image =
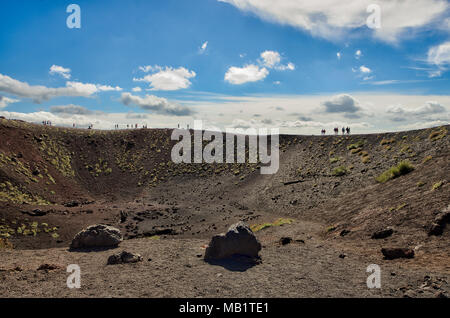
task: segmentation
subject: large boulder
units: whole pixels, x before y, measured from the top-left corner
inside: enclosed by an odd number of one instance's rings
[[[227,233],[214,236],[206,249],[204,259],[207,260],[215,260],[231,258],[233,256],[244,256],[252,258],[258,258],[258,253],[261,249],[261,245],[249,227],[242,222],[240,222],[233,225],[228,229]]]
[[[110,226],[104,225],[92,225],[78,233],[74,238],[71,244],[72,249],[84,248],[101,247],[114,247],[119,245],[122,240],[122,236],[120,230],[116,228]]]

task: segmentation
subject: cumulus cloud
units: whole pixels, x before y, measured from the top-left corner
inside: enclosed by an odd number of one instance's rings
[[[142,91],[141,87],[135,87],[131,90],[134,92],[141,92]]]
[[[338,59],[339,60],[340,60],[342,56],[341,52],[337,52],[336,55]]]
[[[366,22],[369,15],[366,10],[373,0],[349,0],[343,4],[341,0],[327,0],[323,1],[311,0],[279,0],[275,6],[272,0],[217,0],[228,3],[245,12],[250,12],[265,20],[285,25],[289,25],[308,32],[312,35],[334,40],[338,37],[343,39],[349,32],[359,30],[363,27],[369,30],[366,26]],[[449,6],[447,0],[413,0],[409,1],[393,0],[380,0],[376,2],[381,6],[381,28],[372,30],[374,36],[384,41],[391,42],[396,42],[409,31],[414,31],[434,23],[445,13]]]
[[[0,109],[8,106],[8,104],[19,102],[19,100],[17,99],[10,98],[3,96],[0,95]]]
[[[225,75],[225,81],[235,85],[238,85],[250,82],[256,82],[262,80],[268,76],[269,72],[266,67],[260,67],[254,64],[250,64],[243,67],[242,68],[238,67],[230,67],[227,71]]]
[[[389,106],[386,111],[388,114],[392,116],[391,120],[398,121],[403,121],[412,116],[421,117],[430,115],[446,113],[447,111],[446,107],[437,102],[433,101],[428,101],[423,105],[417,108],[406,108],[400,105]]]
[[[134,78],[133,80],[136,82],[147,82],[150,86],[150,90],[157,90],[170,91],[188,88],[192,84],[189,79],[195,77],[196,73],[187,69],[183,67],[175,68],[167,66],[166,67],[156,66],[142,66],[138,68],[145,73],[152,72],[152,74],[147,75],[142,78]]]
[[[330,113],[341,113],[345,116],[349,118],[359,118],[364,113],[364,109],[360,106],[360,102],[350,95],[346,94],[334,95],[330,100],[328,100],[321,103],[325,108],[325,112]]]
[[[59,75],[68,80],[69,79],[71,78],[71,69],[56,65],[51,65],[49,73],[52,75]]]
[[[27,98],[31,98],[34,102],[38,103],[49,100],[55,97],[65,96],[76,97],[88,97],[98,92],[107,91],[120,91],[121,87],[114,87],[110,86],[77,82],[67,82],[65,87],[54,88],[50,88],[40,85],[29,85],[28,83],[19,81],[0,73],[0,92],[5,92],[17,96]]]
[[[55,106],[51,106],[50,108],[50,112],[53,113],[60,114],[81,115],[86,115],[93,114],[94,112],[82,106],[71,104],[69,105]]]
[[[270,51],[269,50],[265,51],[260,54],[261,60],[261,64],[265,67],[270,68],[268,69],[285,70],[293,70],[295,69],[295,65],[293,63],[289,62],[288,64],[284,65],[280,64],[281,62],[281,56],[278,52],[274,51]]]
[[[260,54],[260,58],[256,64],[248,64],[243,67],[237,67],[233,66],[228,69],[225,75],[225,81],[235,85],[238,85],[250,82],[254,82],[262,80],[266,78],[270,74],[269,69],[273,69],[278,71],[293,70],[295,69],[295,65],[290,62],[285,65],[281,64],[282,57],[278,52],[266,50]],[[274,84],[278,85],[282,82],[279,81],[275,81]]]
[[[355,58],[358,59],[361,57],[362,57],[362,51],[361,50],[357,50],[355,53]]]
[[[193,114],[193,111],[185,107],[170,102],[166,99],[152,95],[147,95],[144,97],[135,96],[129,93],[122,93],[121,97],[121,101],[124,105],[128,106],[132,106],[134,105],[139,107],[142,109],[152,111],[156,113],[161,114],[177,116],[187,116]]]

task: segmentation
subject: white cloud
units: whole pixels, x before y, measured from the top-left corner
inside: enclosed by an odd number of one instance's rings
[[[65,87],[54,88],[50,88],[40,85],[32,86],[27,83],[16,80],[8,76],[0,74],[0,92],[5,92],[17,96],[27,98],[31,98],[34,102],[38,103],[49,100],[55,97],[65,96],[76,97],[88,97],[98,92],[107,91],[120,91],[121,87],[112,87],[107,85],[103,85],[75,82],[67,82]]]
[[[49,73],[52,75],[59,75],[68,80],[69,79],[71,78],[71,69],[56,65],[51,65]]]
[[[342,58],[340,57],[342,57],[340,52],[337,52],[336,55],[339,60]]]
[[[431,78],[436,77],[440,77],[443,72],[447,71],[448,67],[450,64],[450,41],[448,41],[436,46],[430,48],[428,52],[427,58],[427,62],[436,68],[428,71],[428,76]]]
[[[427,59],[428,63],[438,65],[445,65],[450,64],[450,41],[438,45],[430,48],[428,52],[428,57]]]
[[[3,96],[0,95],[0,109],[3,108],[5,108],[9,104],[18,102],[21,100],[15,99],[14,99]]]
[[[50,112],[53,113],[59,114],[78,115],[86,115],[93,114],[94,112],[82,106],[71,104],[69,105],[55,106],[51,106],[50,108]]]
[[[133,80],[137,82],[147,82],[150,86],[150,90],[160,90],[169,91],[183,89],[190,87],[191,83],[188,79],[195,77],[196,73],[187,69],[183,67],[175,68],[169,67],[153,66],[141,66],[139,69],[145,72],[154,72],[153,74],[147,75],[142,78],[134,78]]]
[[[206,51],[208,45],[208,41],[205,41],[201,46],[199,49],[199,53],[202,54]]]
[[[359,70],[361,73],[368,74],[372,72],[373,71],[369,68],[363,65],[361,66],[360,66]]]
[[[357,50],[355,53],[355,58],[358,59],[361,57],[362,57],[362,53],[361,50]]]
[[[348,94],[340,94],[334,96],[328,100],[321,103],[325,108],[325,113],[341,113],[345,116],[349,118],[358,118],[365,114],[364,109],[360,106],[360,102],[352,96]]]
[[[422,129],[436,127],[444,125],[448,125],[450,123],[447,119],[447,121],[441,120],[431,120],[433,121],[417,122],[403,125],[398,127],[398,129],[403,130]]]
[[[265,66],[269,68],[272,68],[279,64],[281,60],[281,57],[279,53],[274,51],[263,51],[260,56],[263,60],[264,67]]]
[[[269,69],[273,69],[278,71],[293,70],[295,69],[295,65],[289,61],[286,65],[281,64],[282,57],[278,52],[274,51],[266,50],[260,54],[260,58],[256,63],[260,65],[252,64],[248,64],[243,67],[237,67],[233,66],[228,69],[225,75],[225,81],[235,85],[238,85],[250,82],[254,82],[262,80],[266,78],[270,74]],[[277,80],[274,84],[280,84]]]
[[[121,90],[123,89],[118,86],[114,87],[107,85],[98,85],[97,83],[96,87],[98,91],[123,91]],[[82,83],[77,83],[80,84]]]
[[[428,101],[423,105],[419,107],[415,108],[407,108],[401,105],[389,106],[386,111],[388,114],[393,116],[392,119],[396,121],[402,121],[407,119],[406,116],[414,116],[419,117],[432,115],[446,113],[447,111],[446,107],[435,101]]]
[[[250,82],[254,82],[262,80],[270,73],[265,67],[260,68],[259,66],[252,64],[241,67],[243,68],[237,67],[230,67],[227,71],[225,75],[225,81],[235,85],[238,85]]]
[[[272,0],[218,0],[232,5],[245,12],[250,12],[265,20],[285,25],[289,25],[310,33],[315,36],[319,36],[328,39],[340,39],[344,40],[349,32],[356,31],[366,27],[366,22],[369,15],[366,10],[373,0],[349,0],[344,2],[340,0],[325,0],[321,1],[313,0],[278,0],[275,6]],[[389,42],[397,42],[402,36],[438,21],[450,6],[446,0],[410,0],[406,1],[396,0],[377,0],[381,8],[381,28],[373,30],[374,37]]]
[[[161,114],[177,116],[187,116],[193,114],[193,111],[188,108],[179,105],[174,103],[169,102],[167,99],[158,97],[153,95],[147,95],[144,97],[135,96],[129,93],[122,93],[121,97],[121,101],[124,105],[129,106],[135,105],[141,108],[141,109],[148,110]]]
[[[270,51],[268,50],[261,53],[260,56],[262,60],[261,59],[261,64],[265,67],[282,71],[287,70],[293,70],[295,69],[295,65],[293,63],[289,62],[288,64],[284,65],[280,64],[281,62],[281,56],[278,52],[274,51]]]
[[[135,87],[131,90],[134,92],[141,92],[142,91],[141,87]]]

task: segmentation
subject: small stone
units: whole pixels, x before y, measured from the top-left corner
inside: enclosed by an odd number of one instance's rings
[[[389,228],[387,229],[381,230],[376,232],[372,234],[371,238],[374,239],[381,239],[386,238],[392,235],[393,233],[393,229]]]
[[[292,242],[292,238],[290,237],[282,237],[280,240],[280,244],[282,245],[286,245],[291,243]]]
[[[38,270],[43,270],[47,271],[61,269],[61,266],[60,265],[52,264],[44,264],[40,265],[37,269]]]

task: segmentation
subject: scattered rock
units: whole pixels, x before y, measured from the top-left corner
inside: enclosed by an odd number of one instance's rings
[[[283,237],[280,239],[280,243],[281,245],[285,245],[289,244],[293,241],[291,237]]]
[[[436,298],[448,298],[448,297],[445,293],[441,292],[437,292],[434,296]]]
[[[434,221],[429,228],[428,235],[431,236],[431,235],[438,236],[442,234],[446,226],[446,224],[450,223],[450,209],[448,206],[447,208],[443,210],[440,214],[437,215]]]
[[[391,260],[399,258],[414,258],[414,250],[410,248],[382,248],[381,251],[385,258],[386,259]]]
[[[75,207],[79,206],[79,202],[75,201],[70,201],[66,203],[63,205],[66,207]]]
[[[406,292],[405,290],[403,297],[406,298],[415,298],[416,296],[415,292],[412,290],[407,290]]]
[[[430,226],[430,227],[428,231],[428,235],[430,236],[435,235],[433,236],[438,236],[442,234],[444,230],[444,227],[441,225],[434,223]]]
[[[60,269],[63,268],[59,265],[53,264],[49,264],[45,263],[47,264],[43,264],[38,267],[37,270],[43,270],[47,271]]]
[[[97,247],[114,247],[120,244],[122,240],[122,236],[120,230],[116,228],[110,226],[104,225],[92,225],[78,233],[74,238],[71,244],[72,249],[82,248]]]
[[[261,249],[261,245],[249,227],[241,221],[229,227],[226,234],[215,235],[206,249],[204,258],[205,260],[224,259],[229,258],[235,255],[246,256],[252,258],[259,258],[258,254]]]
[[[48,212],[40,210],[41,209],[34,209],[34,210],[30,212],[31,211],[24,211],[22,212],[31,216],[43,216],[47,214]]]
[[[371,237],[373,239],[382,239],[391,236],[393,233],[393,229],[389,228],[387,229],[381,230],[373,233]]]
[[[352,231],[348,230],[345,229],[340,232],[340,236],[343,237],[350,233]]]
[[[128,215],[128,213],[122,210],[120,212],[120,223],[124,223],[127,219]]]
[[[122,251],[123,252],[112,255],[108,258],[107,264],[110,265],[120,264],[127,263],[136,263],[142,261],[143,261],[143,257],[139,254]]]
[[[340,253],[339,258],[344,259],[346,256],[346,254],[341,254]]]

